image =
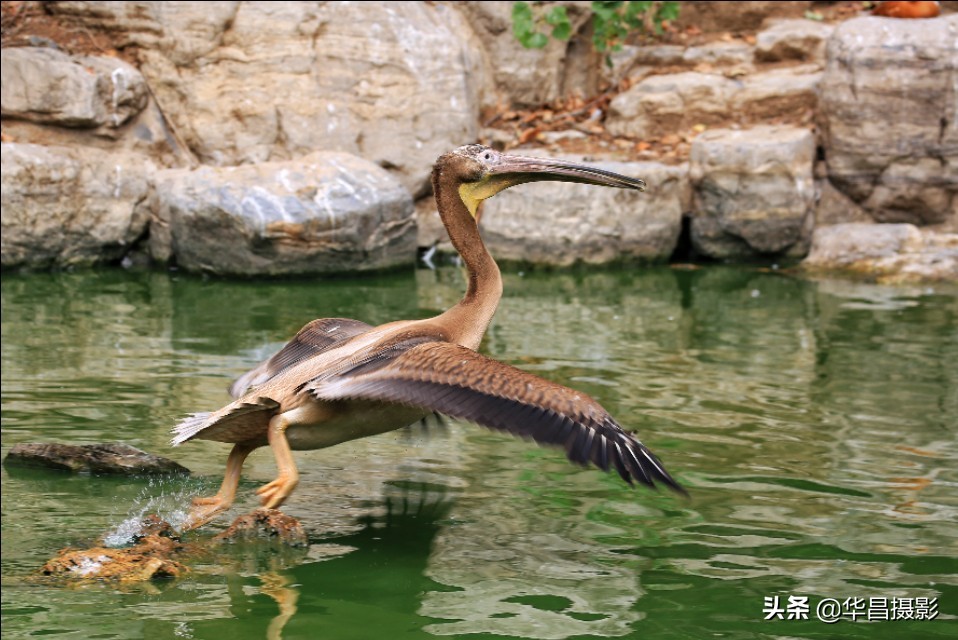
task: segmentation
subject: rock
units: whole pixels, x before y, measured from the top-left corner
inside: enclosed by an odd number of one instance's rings
[[[716,42],[700,46],[690,47],[685,50],[682,57],[683,62],[688,65],[696,65],[703,64],[721,66],[746,65],[752,62],[754,56],[752,47],[744,42]]]
[[[821,70],[815,66],[803,66],[778,69],[752,74],[742,79],[742,88],[733,94],[730,104],[730,112],[738,118],[754,122],[759,122],[776,118],[791,117],[802,114],[808,114],[809,122],[817,104],[817,88],[822,76]]]
[[[134,546],[125,548],[107,547],[102,539],[97,546],[87,549],[68,548],[61,551],[58,556],[45,563],[39,572],[40,577],[57,580],[88,581],[96,580],[127,583],[179,577],[188,572],[188,568],[171,558],[183,552],[185,548],[172,526],[155,515],[149,515],[140,523],[138,532],[133,535]]]
[[[442,153],[476,137],[479,106],[477,97],[483,72],[481,57],[472,46],[461,14],[450,6],[428,3],[275,3],[241,2],[186,3],[176,2],[63,2],[51,7],[54,12],[68,13],[90,25],[115,31],[117,38],[140,46],[141,69],[163,110],[183,140],[204,164],[224,166],[293,159],[322,149],[357,154],[391,170],[415,195],[427,193],[432,162]]]
[[[490,84],[483,99],[483,107],[493,107],[498,103],[518,107],[537,106],[577,92],[583,95],[593,95],[599,90],[596,82],[601,61],[584,30],[590,28],[591,12],[584,10],[580,3],[563,2],[572,25],[572,36],[568,42],[551,39],[543,49],[526,49],[513,35],[512,2],[483,2],[451,3],[462,15],[475,34],[479,48],[486,53]]]
[[[345,153],[317,152],[296,161],[263,163],[238,167],[164,170],[158,173],[149,248],[156,261],[174,260],[183,269],[227,275],[271,275],[367,271],[414,263],[416,251],[416,233],[412,198],[397,180],[375,164]]]
[[[417,247],[424,248],[437,247],[444,251],[453,252],[452,246],[444,226],[439,216],[435,199],[430,196],[416,201],[415,206],[417,225]]]
[[[922,20],[900,20],[877,17],[861,17],[838,25],[828,45],[826,68],[820,86],[821,99],[820,122],[830,181],[869,212],[876,221],[932,224],[954,215],[958,206],[958,120],[955,116],[958,79],[958,15]]]
[[[815,141],[810,130],[790,127],[760,126],[747,130],[711,130],[699,135],[692,143],[690,159],[690,176],[693,197],[692,242],[698,253],[718,259],[745,259],[761,255],[805,255],[812,225],[815,194],[813,176]]]
[[[149,92],[142,75],[129,64],[115,58],[99,57],[72,57],[60,51],[47,48],[19,47],[0,49],[2,60],[2,91],[0,101],[0,109],[4,118],[18,118],[67,127],[98,128],[117,128],[144,109],[147,103]]]
[[[521,189],[506,190],[484,204],[481,232],[491,253],[498,259],[561,266],[582,262],[595,264],[619,260],[666,261],[676,247],[681,228],[683,204],[688,187],[686,167],[649,162],[597,162],[596,166],[646,180],[649,186],[645,193],[615,189],[603,189],[587,185],[553,182],[524,185]]]
[[[680,30],[690,26],[694,26],[704,32],[709,33],[726,31],[731,32],[741,32],[759,29],[766,21],[778,18],[798,18],[812,8],[813,3],[809,1],[764,1],[734,2],[687,1],[681,3],[681,12],[675,25]]]
[[[276,509],[258,509],[248,514],[237,518],[228,529],[213,538],[218,542],[230,542],[248,540],[259,540],[264,538],[276,541],[284,545],[296,547],[306,547],[309,543],[308,535],[300,522],[296,519]]]
[[[834,25],[822,22],[805,19],[793,19],[775,22],[768,28],[758,33],[756,37],[755,52],[755,59],[762,62],[776,62],[788,60],[798,60],[808,62],[824,62],[826,42],[834,30]]]
[[[819,196],[815,212],[815,227],[852,222],[868,223],[873,221],[865,210],[832,185],[828,179],[818,181],[817,188]]]
[[[958,233],[937,233],[927,230],[922,230],[911,224],[877,224],[847,223],[816,228],[808,257],[800,265],[807,272],[844,272],[856,274],[882,283],[958,281]]]
[[[67,549],[61,551],[59,556],[48,561],[40,570],[41,577],[52,579],[90,581],[144,582],[150,580],[176,578],[189,571],[185,566],[173,560],[157,556],[156,547],[164,544],[173,547],[176,543],[167,538],[151,538],[145,543],[151,545],[151,549],[146,552],[139,550],[137,546],[132,549],[117,549],[102,547],[95,547],[83,550]]]
[[[139,205],[147,198],[149,187],[147,177],[152,168],[151,162],[136,154],[124,153],[111,154],[95,149],[51,147],[30,144],[2,143],[2,232],[0,236],[0,259],[4,268],[24,266],[35,267],[86,265],[120,259],[146,231],[149,216]]]
[[[13,446],[4,461],[4,465],[30,466],[69,471],[76,473],[132,475],[179,474],[190,474],[188,469],[169,459],[144,452],[134,447],[119,443],[110,443],[80,446],[55,443],[22,443]]]
[[[661,135],[663,131],[672,131],[700,124],[710,124],[719,122],[728,117],[728,102],[739,85],[734,81],[719,75],[689,72],[674,74],[650,76],[611,100],[607,126],[608,130],[615,135],[633,136],[640,139]]]
[[[684,64],[684,59],[686,47],[678,45],[647,45],[638,47],[637,48],[634,59],[634,63],[638,65],[644,65],[656,67],[667,66],[671,66]]]

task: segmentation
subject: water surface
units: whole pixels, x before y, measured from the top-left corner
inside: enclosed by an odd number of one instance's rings
[[[195,471],[193,479],[119,479],[7,468],[2,471],[3,638],[330,638],[429,637],[616,638],[954,638],[958,604],[958,464],[958,300],[955,289],[806,281],[759,269],[717,267],[701,269],[595,269],[556,273],[505,273],[505,297],[481,351],[592,395],[657,453],[693,497],[631,489],[614,476],[570,466],[561,454],[466,424],[400,431],[322,451],[297,453],[302,483],[284,510],[302,520],[312,535],[306,551],[238,544],[194,563],[191,575],[177,581],[132,587],[93,585],[73,589],[36,585],[26,578],[64,545],[87,545],[134,514],[156,511],[168,518],[195,496],[216,490],[229,447],[202,441],[170,449],[167,430],[184,414],[225,404],[225,386],[316,316],[351,316],[374,324],[400,318],[428,317],[455,303],[464,287],[457,269],[324,281],[238,282],[134,270],[3,276],[2,287],[2,453],[18,442],[122,442],[175,459]],[[852,622],[853,600],[843,620],[829,626],[815,619],[815,605],[826,598],[861,598],[876,613],[883,597],[906,603],[937,602],[937,620]],[[257,503],[252,492],[276,472],[269,452],[261,449],[248,462],[236,507],[193,539],[210,536]],[[808,597],[810,620],[765,620],[766,598]]]

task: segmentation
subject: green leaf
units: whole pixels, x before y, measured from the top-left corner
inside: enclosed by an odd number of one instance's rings
[[[548,42],[548,38],[545,34],[534,32],[519,38],[521,44],[527,48],[540,49],[545,47]]]
[[[655,18],[657,22],[668,21],[673,22],[679,17],[680,9],[680,3],[675,1],[671,1],[669,2],[663,2],[657,13]]]
[[[546,22],[551,25],[556,26],[565,23],[569,23],[566,7],[560,5],[555,7],[546,14]]]

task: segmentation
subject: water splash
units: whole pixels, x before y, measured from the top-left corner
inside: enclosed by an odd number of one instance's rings
[[[182,478],[160,477],[149,479],[146,485],[132,503],[125,518],[104,537],[104,545],[111,548],[123,547],[133,544],[142,527],[143,519],[150,514],[155,514],[178,530],[186,522],[192,498],[203,493],[204,487],[194,483],[185,484]]]

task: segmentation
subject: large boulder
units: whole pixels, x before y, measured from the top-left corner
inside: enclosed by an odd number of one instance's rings
[[[31,144],[2,143],[2,232],[0,236],[0,255],[3,267],[36,267],[84,265],[121,259],[145,233],[149,218],[147,212],[142,206],[149,194],[148,176],[154,167],[143,156],[127,153],[112,153],[90,148],[49,147]]]
[[[140,72],[126,62],[111,57],[72,57],[58,50],[47,48],[18,47],[0,49],[2,61],[2,91],[0,99],[0,110],[4,118],[16,118],[68,127],[97,128],[117,128],[144,109],[150,93]]]
[[[476,137],[479,106],[477,98],[482,61],[468,37],[469,29],[459,12],[450,6],[428,3],[274,2],[57,2],[51,9],[115,32],[118,41],[138,45],[142,72],[148,80],[159,104],[183,140],[203,163],[222,166],[291,159],[319,150],[337,150],[357,154],[395,172],[405,186],[414,193],[426,193],[432,163],[441,153]]]
[[[682,216],[687,200],[687,171],[685,166],[672,166],[651,162],[600,162],[595,165],[618,173],[643,178],[649,185],[645,193],[585,185],[555,182],[536,183],[505,191],[484,204],[482,219],[482,234],[491,253],[499,259],[540,264],[565,266],[577,263],[605,263],[619,260],[666,261],[675,249],[681,230]]]
[[[929,224],[943,221],[958,210],[958,25],[958,14],[933,19],[905,20],[864,16],[839,25],[828,44],[826,70],[820,86],[820,121],[830,181],[880,221]]]
[[[415,261],[416,234],[412,200],[408,192],[393,176],[374,164],[349,154],[336,152],[318,152],[295,161],[263,163],[236,167],[204,167],[194,170],[172,169],[157,173],[150,240],[151,256],[160,261],[174,260],[178,266],[188,270],[241,276],[344,272],[382,269]]]
[[[947,281],[958,282],[958,233],[937,233],[930,230],[922,230],[908,223],[884,224],[845,223],[817,228],[814,233],[810,253],[801,265],[804,270],[814,273],[847,272],[886,283]]]
[[[693,198],[691,231],[693,246],[703,255],[720,259],[746,259],[759,256],[799,256],[805,254],[814,218],[815,193],[813,175],[815,141],[811,131],[799,128],[765,125],[746,130],[713,130],[703,133],[693,141],[690,157],[690,178]]]

